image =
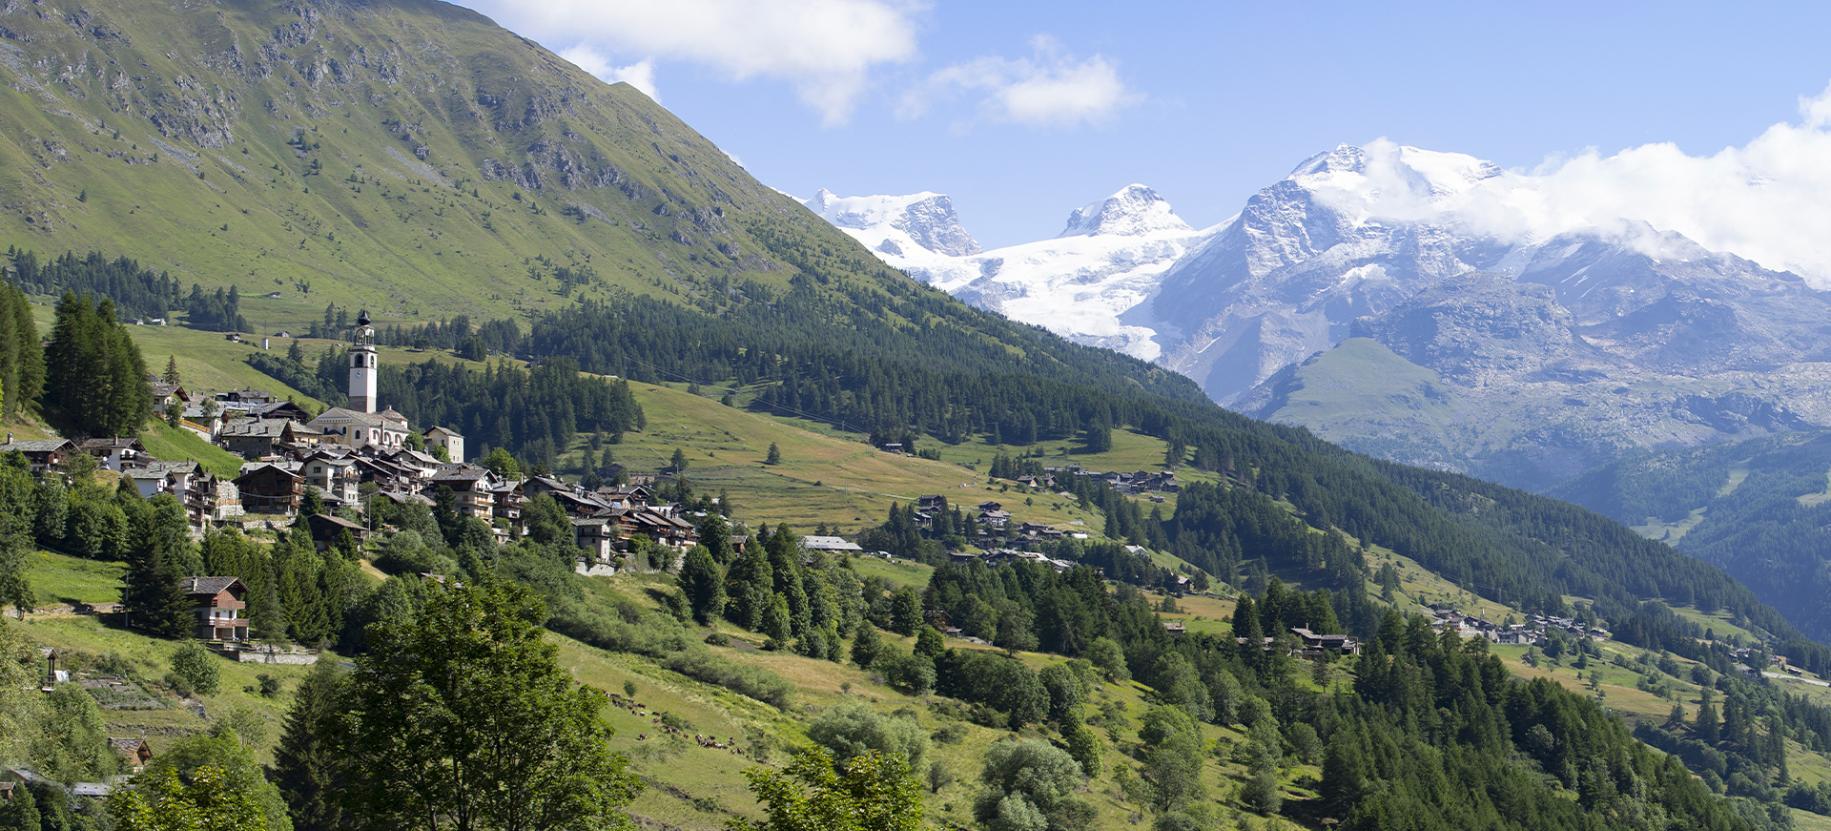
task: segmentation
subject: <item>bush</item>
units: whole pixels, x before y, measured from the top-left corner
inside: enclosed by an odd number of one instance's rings
[[[181,691],[181,695],[188,695],[189,691],[209,696],[217,692],[220,682],[220,671],[215,658],[207,649],[194,642],[186,642],[178,647],[171,660],[172,676],[188,691]]]
[[[264,697],[270,698],[274,697],[280,692],[282,684],[281,680],[268,674],[263,673],[257,676],[259,685],[259,694]]]
[[[703,682],[714,684],[782,709],[787,709],[793,688],[784,679],[766,670],[733,664],[720,660],[701,646],[676,653],[663,659],[661,664],[666,668]]]
[[[928,739],[919,724],[907,716],[886,716],[859,702],[845,702],[825,710],[808,726],[808,735],[811,740],[831,751],[835,762],[843,763],[871,751],[900,756],[907,760],[910,770],[919,770],[928,749]]]
[[[925,657],[909,653],[894,653],[887,650],[879,655],[877,665],[884,675],[887,684],[900,691],[913,695],[924,695],[934,689],[936,678],[935,665]]]

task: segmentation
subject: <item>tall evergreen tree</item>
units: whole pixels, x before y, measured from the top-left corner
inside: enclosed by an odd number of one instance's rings
[[[347,705],[348,676],[333,662],[320,662],[299,686],[285,721],[284,733],[267,774],[285,798],[295,831],[335,831],[349,826],[352,818],[345,813],[343,794],[352,784],[349,779],[349,760],[337,751]]]
[[[189,634],[191,626],[191,605],[179,582],[194,572],[197,557],[191,552],[185,515],[182,507],[170,494],[162,494],[153,500],[138,524],[128,555],[128,570],[124,577],[123,614],[129,626],[161,637],[178,638]]]
[[[58,303],[51,341],[46,350],[46,384],[44,398],[46,416],[66,434],[82,436],[133,436],[151,415],[152,399],[143,358],[124,327],[115,320],[113,303],[105,299],[96,305],[67,292]]]
[[[690,550],[685,557],[678,579],[681,588],[689,603],[694,619],[702,625],[709,624],[723,612],[726,600],[723,576],[710,551],[702,544]]]

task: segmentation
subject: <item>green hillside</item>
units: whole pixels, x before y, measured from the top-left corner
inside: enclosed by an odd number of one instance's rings
[[[1827,498],[1827,475],[1831,468],[1831,434],[1790,434],[1707,448],[1637,454],[1593,472],[1563,488],[1557,495],[1621,520],[1654,539],[1662,539],[1688,554],[1718,564],[1816,637],[1831,635],[1831,618],[1822,598],[1831,587],[1826,556],[1831,547],[1831,499]]]
[[[170,3],[88,3],[77,20],[12,6],[0,13],[8,34],[0,100],[0,239],[43,252],[95,249],[132,256],[189,284],[240,287],[247,316],[262,328],[314,320],[329,301],[404,320],[486,312],[499,316],[561,302],[564,293],[602,296],[610,287],[691,302],[720,280],[753,279],[780,285],[794,273],[750,236],[755,222],[834,241],[839,236],[797,205],[744,175],[721,151],[627,85],[608,86],[465,9],[430,0],[397,3],[231,4],[201,9]]]

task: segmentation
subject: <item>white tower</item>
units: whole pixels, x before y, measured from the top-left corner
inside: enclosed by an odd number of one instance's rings
[[[360,312],[353,335],[353,347],[350,351],[349,389],[350,409],[360,412],[373,413],[377,411],[377,385],[378,365],[374,342],[374,331],[366,311]]]

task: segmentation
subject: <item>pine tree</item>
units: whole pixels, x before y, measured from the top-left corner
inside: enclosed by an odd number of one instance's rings
[[[852,645],[850,655],[851,661],[860,668],[870,668],[883,652],[883,642],[876,628],[868,621],[861,621]]]
[[[349,786],[348,760],[338,753],[337,742],[342,732],[347,703],[348,678],[335,662],[319,662],[297,689],[268,778],[276,784],[286,801],[295,831],[337,831],[350,823],[343,810],[343,794]]]
[[[46,382],[44,400],[46,415],[65,433],[82,436],[133,436],[151,415],[152,401],[143,358],[124,327],[115,322],[113,304],[105,299],[95,306],[67,291],[58,304],[50,345],[46,349]]]
[[[772,442],[769,446],[764,464],[773,466],[781,464],[781,456],[779,448],[777,444]]]
[[[690,550],[684,560],[678,579],[679,584],[689,603],[694,619],[702,625],[708,625],[725,610],[726,598],[723,576],[710,551],[702,544]]]
[[[1265,663],[1265,651],[1263,645],[1263,629],[1252,597],[1241,597],[1232,620],[1233,633],[1238,643],[1242,662],[1251,667],[1262,667]]]
[[[1366,792],[1365,767],[1358,747],[1346,730],[1338,730],[1328,744],[1322,770],[1321,792],[1324,805],[1330,816],[1344,820]]]
[[[127,550],[128,570],[124,577],[123,612],[129,625],[157,636],[175,638],[186,636],[191,630],[191,604],[180,584],[181,580],[201,567],[201,560],[190,541],[187,518],[183,506],[170,494],[161,494],[148,501],[134,518],[130,545]]]
[[[178,366],[176,362],[175,355],[168,355],[168,362],[162,375],[162,380],[165,384],[174,385],[178,385],[182,382]]]

